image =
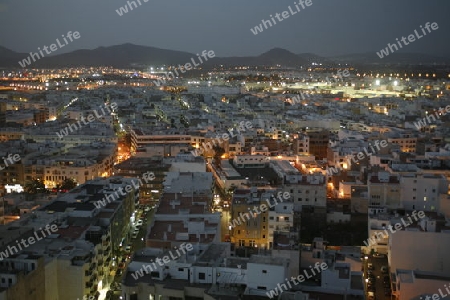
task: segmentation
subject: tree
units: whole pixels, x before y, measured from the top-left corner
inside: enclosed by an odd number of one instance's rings
[[[225,152],[225,151],[222,147],[214,145],[213,149],[215,153],[214,156],[214,160],[215,164],[217,167],[221,167],[221,157]]]
[[[42,182],[38,179],[35,179],[25,185],[24,190],[26,193],[31,194],[45,193],[46,191],[44,183]]]
[[[60,185],[58,183],[57,188],[59,190],[70,190],[76,187],[77,185],[76,181],[74,179],[70,178],[66,178]]]

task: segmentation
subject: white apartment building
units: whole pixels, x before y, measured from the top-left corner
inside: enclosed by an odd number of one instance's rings
[[[444,283],[448,285],[450,278],[450,259],[447,253],[450,246],[450,226],[443,226],[444,221],[441,217],[436,218],[428,216],[420,220],[419,226],[407,228],[390,235],[388,247],[388,257],[390,273],[395,275],[394,280],[396,287],[394,294],[398,299],[417,299],[421,296],[437,294],[440,287],[445,292],[444,287]]]
[[[233,164],[238,168],[263,168],[267,166],[269,162],[269,158],[267,156],[261,155],[238,155],[233,158]]]
[[[301,211],[303,206],[311,206],[326,207],[326,183],[325,176],[320,173],[307,175],[301,174],[296,168],[291,165],[289,161],[282,160],[284,161],[271,160],[269,164],[283,182],[281,186],[282,191],[290,193],[294,206],[294,211]]]
[[[117,143],[118,139],[112,128],[105,124],[100,122],[92,122],[85,125],[80,122],[81,126],[76,123],[71,123],[57,121],[51,122],[44,123],[39,126],[26,128],[24,138],[28,140],[32,140],[38,143],[45,143],[51,141],[59,142],[62,136],[66,149],[85,144],[90,144],[96,142]]]
[[[160,144],[176,144],[191,143],[191,135],[186,134],[182,131],[173,129],[169,130],[161,130],[157,131],[144,128],[132,128],[130,132],[131,136],[132,150],[147,146],[145,145]]]
[[[403,175],[400,180],[400,184],[401,196],[400,200],[403,208],[410,210],[422,210],[427,212],[439,211],[440,195],[448,193],[448,181],[443,175],[421,174],[412,174],[410,175]]]
[[[273,243],[274,232],[290,232],[291,227],[293,227],[294,223],[293,221],[294,217],[294,203],[292,202],[283,201],[282,203],[279,203],[269,210],[268,234],[269,238],[269,243]]]

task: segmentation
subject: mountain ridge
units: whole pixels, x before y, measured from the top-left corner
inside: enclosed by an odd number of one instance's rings
[[[196,59],[196,54],[182,51],[126,43],[112,46],[101,46],[94,49],[80,49],[65,53],[43,57],[30,64],[28,68],[82,67],[110,66],[120,68],[184,64],[190,62],[192,58]],[[336,66],[347,63],[352,64],[434,64],[450,63],[450,58],[418,53],[393,53],[381,59],[374,53],[358,53],[327,57],[320,56],[312,53],[302,53],[296,54],[288,50],[276,47],[255,56],[214,57],[203,64],[203,67],[216,67],[221,65],[230,66],[270,66],[293,67],[310,66],[313,62],[329,66]],[[18,62],[28,57],[29,53],[16,52],[0,45],[0,67],[20,67]]]

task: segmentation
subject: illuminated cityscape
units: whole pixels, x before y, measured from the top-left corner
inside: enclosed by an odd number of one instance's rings
[[[118,299],[125,300],[258,300],[381,299],[410,300],[446,298],[450,282],[450,235],[450,103],[450,63],[445,4],[420,7],[418,1],[379,2],[421,19],[413,22],[406,16],[399,17],[398,28],[373,24],[381,13],[392,27],[394,15],[369,3],[373,15],[349,0],[342,0],[342,7],[308,0],[272,2],[263,0],[265,7],[252,7],[247,4],[204,2],[171,7],[174,25],[166,20],[166,4],[116,0],[100,7],[92,3],[92,11],[82,14],[77,3],[55,4],[59,14],[88,17],[86,24],[68,17],[63,26],[77,29],[61,34],[56,20],[42,20],[42,28],[53,27],[47,32],[28,33],[21,25],[5,30],[21,11],[47,17],[49,9],[8,1],[0,6],[0,38],[0,201],[0,300]],[[105,22],[113,23],[109,29],[96,18],[109,7]],[[342,24],[333,23],[331,12],[343,14]],[[243,20],[225,22],[234,14]],[[306,27],[294,34],[294,25]],[[198,10],[210,9],[208,17]],[[335,24],[332,31],[323,28]]]

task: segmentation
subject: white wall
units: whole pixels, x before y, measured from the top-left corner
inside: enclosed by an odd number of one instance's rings
[[[389,243],[389,261],[391,270],[395,271],[397,269],[415,270],[418,269],[422,271],[441,272],[450,277],[450,257],[447,250],[450,249],[450,232],[433,232],[411,231],[407,229],[392,234]]]
[[[266,287],[267,290],[270,290],[276,287],[278,283],[285,283],[285,279],[288,275],[288,269],[283,266],[275,265],[258,264],[254,263],[247,263],[247,288],[257,289],[259,286]],[[266,271],[265,273],[262,271]]]

